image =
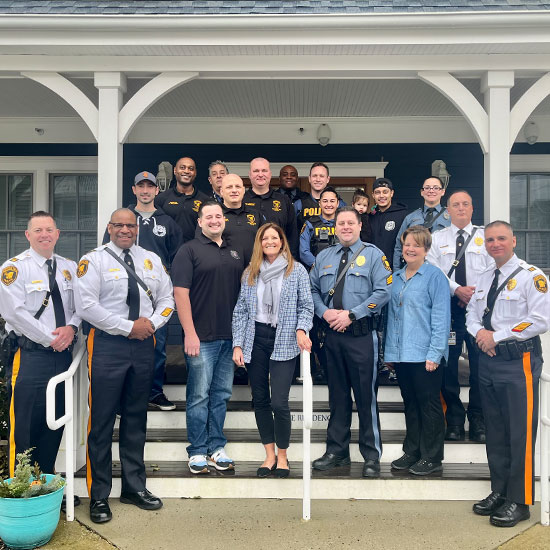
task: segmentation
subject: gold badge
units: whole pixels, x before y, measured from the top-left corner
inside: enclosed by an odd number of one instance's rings
[[[510,291],[514,289],[517,285],[517,281],[513,278],[509,280],[506,286],[507,290]]]
[[[247,214],[247,223],[252,226],[255,226],[256,224],[255,216],[252,214]]]
[[[2,271],[1,279],[3,284],[6,286],[8,286],[15,282],[18,276],[18,269],[14,266],[6,266]]]
[[[200,200],[195,200],[193,201],[194,205],[192,209],[193,211],[198,212],[199,209],[202,203]]]
[[[359,267],[365,264],[366,259],[365,258],[363,255],[359,255],[361,256],[358,256],[356,262]]]
[[[147,270],[151,270],[153,269],[153,265],[151,260],[149,259],[145,259],[144,262],[144,268]]]
[[[77,273],[77,277],[80,278],[82,277],[87,273],[89,261],[87,260],[81,260],[78,265]]]
[[[392,270],[390,265],[385,255],[383,256],[382,257],[382,262],[384,266],[385,269],[391,272]]]
[[[160,315],[166,317],[167,317],[172,313],[173,309],[171,308],[165,308],[161,313]]]
[[[474,239],[474,243],[478,246],[484,245],[483,244],[483,238],[479,237],[477,237]]]
[[[72,276],[70,272],[67,270],[63,270],[62,272],[64,276],[67,281],[71,281],[72,280]]]
[[[548,286],[546,277],[543,275],[538,275],[533,278],[533,279],[536,290],[542,293],[546,293],[548,290]]]
[[[282,211],[281,210],[281,205],[280,201],[276,200],[274,200],[272,210],[276,212]]]

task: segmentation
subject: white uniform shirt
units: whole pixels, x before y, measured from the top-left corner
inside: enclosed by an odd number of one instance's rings
[[[550,329],[550,296],[547,277],[541,270],[519,259],[514,255],[508,262],[501,267],[498,283],[499,287],[520,265],[523,269],[512,278],[498,295],[495,302],[491,319],[491,325],[495,331],[493,335],[495,342],[512,339],[525,340],[544,333]],[[487,296],[493,280],[496,267],[494,265],[480,276],[476,290],[468,305],[467,326],[467,331],[475,337],[478,331],[483,328],[483,316],[487,303]]]
[[[484,229],[469,223],[464,229],[464,241],[466,242],[471,234],[475,226],[476,230],[474,236],[468,244],[466,250],[461,259],[461,262],[466,261],[466,277],[468,286],[476,286],[480,274],[490,267],[494,267],[494,261],[488,254],[485,247]],[[452,224],[448,227],[432,233],[432,244],[427,256],[427,261],[433,265],[438,267],[447,275],[451,268],[456,256],[456,241],[458,234],[459,228]],[[452,274],[449,281],[451,295],[454,295],[456,290],[460,285],[455,282],[456,268]]]
[[[12,330],[19,336],[23,335],[36,343],[49,347],[51,342],[57,337],[51,334],[56,328],[56,324],[52,296],[50,296],[48,304],[38,320],[34,318],[50,289],[46,258],[30,248],[17,256],[7,261],[2,265],[0,291],[0,313],[6,322],[6,331]],[[66,324],[80,327],[80,318],[75,312],[73,286],[76,279],[77,266],[75,262],[55,254],[51,257],[56,260],[57,267],[55,276],[63,303]]]
[[[133,321],[128,319],[129,307],[126,302],[128,293],[128,273],[122,265],[105,250],[108,247],[124,261],[124,251],[110,242],[83,256],[78,265],[75,293],[76,308],[81,317],[95,327],[110,334],[128,336],[133,328]],[[139,316],[150,319],[157,330],[167,323],[173,312],[174,306],[172,283],[159,258],[155,253],[133,244],[130,251],[136,273],[152,292],[155,307],[139,284],[140,308]]]

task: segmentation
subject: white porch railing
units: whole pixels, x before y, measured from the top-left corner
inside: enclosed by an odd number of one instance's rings
[[[65,494],[66,498],[66,515],[67,521],[74,521],[74,449],[73,414],[74,410],[73,399],[73,383],[74,375],[78,368],[86,350],[86,343],[81,334],[73,355],[73,360],[68,370],[50,379],[46,391],[46,418],[48,426],[51,430],[56,430],[66,425],[65,434],[66,451],[65,456],[66,488]],[[65,384],[65,414],[56,420],[55,415],[55,396],[57,385],[64,382]]]
[[[550,526],[550,480],[549,482],[550,441],[550,372],[542,371],[540,382],[540,412],[541,434],[540,457],[540,476],[541,498],[541,524],[545,526]]]
[[[302,519],[308,522],[311,518],[311,447],[310,443],[311,439],[311,431],[313,423],[313,387],[310,366],[310,353],[306,351],[302,351],[300,355],[300,366],[303,389],[303,486],[303,512]]]

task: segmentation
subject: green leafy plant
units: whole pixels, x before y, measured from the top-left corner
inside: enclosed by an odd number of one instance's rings
[[[31,467],[30,455],[32,448],[16,455],[17,462],[14,478],[8,483],[6,479],[0,480],[0,498],[30,498],[51,493],[56,491],[65,485],[64,479],[58,474],[48,482],[46,477],[41,471],[37,462]]]

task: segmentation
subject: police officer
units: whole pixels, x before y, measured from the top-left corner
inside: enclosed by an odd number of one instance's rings
[[[414,225],[420,225],[428,229],[431,233],[449,226],[451,222],[450,216],[445,207],[440,204],[445,191],[442,181],[437,176],[432,176],[425,180],[421,189],[421,195],[424,199],[424,203],[423,207],[416,209],[405,217],[397,234],[393,259],[393,265],[394,271],[398,269],[402,266],[402,251],[401,236],[406,229]]]
[[[245,194],[244,201],[246,206],[254,210],[267,222],[271,222],[275,223],[281,227],[285,233],[289,242],[289,246],[294,257],[299,259],[299,243],[297,226],[295,212],[291,202],[286,195],[282,195],[274,190],[269,188],[272,176],[269,162],[263,158],[254,158],[250,164],[249,177],[253,188],[247,190]]]
[[[211,162],[208,168],[209,175],[208,180],[212,187],[212,198],[218,202],[222,204],[221,190],[221,186],[224,175],[230,174],[227,166],[222,160],[216,160]]]
[[[284,194],[290,199],[293,204],[298,200],[307,198],[308,194],[299,188],[299,180],[298,171],[293,165],[286,165],[281,168],[279,176],[279,187],[277,192]]]
[[[197,175],[196,165],[194,160],[188,157],[182,157],[176,163],[174,167],[174,174],[176,182],[175,187],[171,187],[157,196],[155,200],[155,205],[163,209],[163,211],[175,220],[181,228],[183,233],[182,239],[184,243],[194,238],[195,230],[197,225],[198,211],[201,204],[206,200],[208,200],[208,196],[197,189],[193,184]]]
[[[516,241],[512,228],[506,221],[494,221],[485,227],[485,245],[489,254],[495,261],[496,267],[490,267],[479,277],[475,292],[468,306],[467,327],[481,351],[479,362],[479,383],[486,428],[486,446],[491,478],[491,495],[472,506],[477,515],[490,516],[491,524],[501,527],[510,527],[530,517],[529,507],[534,501],[534,459],[538,417],[538,386],[543,362],[540,335],[549,330],[550,297],[547,278],[541,270],[518,259],[514,252]]]
[[[325,349],[327,354],[330,415],[325,455],[313,462],[313,469],[326,470],[339,466],[350,464],[349,450],[352,409],[351,388],[354,395],[359,417],[359,449],[364,459],[363,476],[370,477],[379,475],[382,449],[375,385],[376,381],[376,363],[375,359],[376,337],[373,331],[373,317],[386,304],[390,297],[391,267],[380,251],[372,245],[361,242],[359,238],[361,226],[359,213],[351,207],[344,207],[336,213],[336,233],[339,243],[319,253],[310,275],[316,316],[326,321]]]
[[[114,211],[108,226],[110,242],[84,255],[78,266],[75,299],[78,314],[91,325],[87,341],[90,385],[87,451],[87,481],[90,500],[90,518],[97,524],[113,519],[108,502],[112,480],[112,458],[111,451],[114,421],[117,408],[121,412],[119,445],[122,470],[122,489],[120,501],[147,510],[155,510],[162,506],[161,500],[150,493],[145,487],[146,477],[143,456],[146,432],[147,406],[154,368],[154,332],[168,322],[174,308],[171,281],[158,255],[135,244],[138,230],[135,213],[124,208]]]
[[[14,354],[12,363],[7,365],[8,390],[10,397],[9,446],[8,462],[10,478],[14,475],[16,455],[32,447],[31,462],[37,462],[43,472],[54,473],[56,458],[64,428],[53,431],[46,424],[46,387],[51,378],[67,370],[71,364],[73,343],[80,324],[80,317],[75,313],[73,287],[76,274],[76,263],[53,253],[60,234],[53,217],[48,212],[38,211],[30,216],[25,235],[31,247],[2,265],[0,291],[0,312],[6,323]],[[57,415],[62,415],[64,408],[64,384],[57,387],[56,400]]]
[[[427,256],[427,261],[439,267],[449,278],[451,301],[451,317],[452,321],[448,363],[445,368],[442,390],[442,394],[446,404],[446,440],[457,441],[465,439],[465,410],[460,398],[460,388],[458,376],[458,365],[464,341],[468,349],[469,377],[470,388],[468,409],[469,429],[469,437],[470,441],[485,442],[485,429],[479,392],[478,371],[478,348],[467,334],[465,317],[467,305],[475,291],[479,275],[488,267],[495,263],[488,255],[484,243],[484,229],[471,223],[473,208],[471,195],[464,191],[456,191],[449,196],[447,208],[451,217],[451,225],[432,234],[432,245]]]

